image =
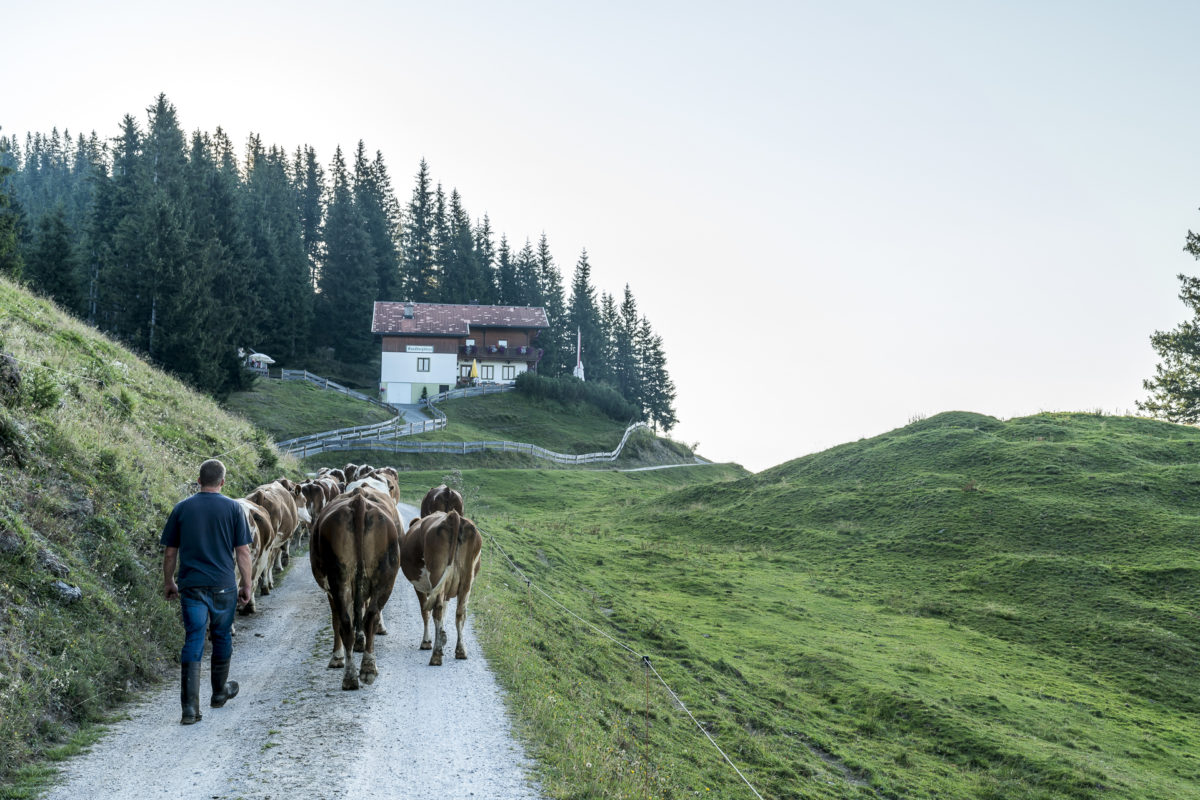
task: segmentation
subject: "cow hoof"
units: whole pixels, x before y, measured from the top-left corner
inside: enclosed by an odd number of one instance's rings
[[[365,635],[359,634],[355,639],[353,650],[360,653],[365,651]]]
[[[456,649],[455,656],[456,659],[463,660],[467,660],[467,655],[464,649],[458,648],[460,649]]]
[[[442,666],[443,662],[443,657],[442,653],[438,652],[434,652],[431,657],[429,664],[431,666]]]
[[[342,683],[342,690],[358,690],[360,687],[359,679],[357,675],[345,676]]]
[[[422,641],[419,648],[421,650],[432,650],[432,641]]]
[[[338,657],[336,656],[331,658],[327,668],[331,669],[340,668],[344,668],[345,662],[344,657]]]
[[[270,587],[264,584],[260,587],[260,591],[262,595],[266,596],[270,594]]]
[[[388,633],[381,621],[376,626],[375,635],[388,635]]]
[[[240,615],[247,616],[255,613],[255,609],[253,604],[246,604],[239,609],[238,612]]]

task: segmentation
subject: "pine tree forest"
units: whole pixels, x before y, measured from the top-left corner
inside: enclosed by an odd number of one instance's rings
[[[351,153],[338,148],[326,165],[307,144],[290,152],[252,135],[237,147],[223,131],[183,133],[176,108],[161,94],[140,119],[126,114],[112,139],[57,131],[0,137],[0,273],[17,279],[206,392],[221,397],[248,385],[252,375],[242,369],[238,351],[264,351],[285,366],[306,367],[318,353],[345,363],[368,365],[380,356],[369,328],[375,300],[539,306],[545,309],[550,327],[539,335],[539,373],[550,378],[572,375],[578,330],[588,380],[611,384],[655,426],[669,431],[675,423],[675,388],[667,372],[663,341],[640,310],[628,284],[621,299],[596,292],[586,251],[580,254],[567,285],[545,234],[519,243],[494,230],[487,215],[473,219],[457,189],[445,192],[422,159],[407,203],[398,199],[382,152],[369,153],[361,140]]]

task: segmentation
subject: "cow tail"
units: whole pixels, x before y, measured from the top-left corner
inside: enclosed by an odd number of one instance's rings
[[[355,569],[353,588],[353,624],[355,632],[364,630],[363,613],[363,607],[366,594],[363,554],[365,549],[365,518],[367,506],[367,500],[361,495],[354,500],[354,535]]]
[[[423,606],[426,611],[431,610],[436,599],[441,593],[443,588],[447,582],[456,571],[456,557],[462,525],[462,519],[454,510],[447,513],[446,522],[453,520],[450,551],[448,562],[441,578],[438,583],[429,593]]]

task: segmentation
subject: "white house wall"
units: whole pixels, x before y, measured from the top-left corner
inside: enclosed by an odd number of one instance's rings
[[[413,386],[432,386],[431,394],[436,393],[438,385],[447,385],[452,388],[455,384],[457,373],[457,356],[453,354],[383,352],[381,360],[381,387],[385,396],[385,402],[406,403],[413,402]],[[417,372],[418,358],[428,358],[430,362],[430,371]]]

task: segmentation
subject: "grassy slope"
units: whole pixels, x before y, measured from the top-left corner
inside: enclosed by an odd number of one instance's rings
[[[228,410],[244,417],[265,430],[277,441],[334,429],[370,424],[390,419],[392,415],[382,408],[337,392],[324,389],[306,381],[287,381],[259,378],[250,390],[232,394],[225,405]]]
[[[703,479],[697,469],[633,474],[465,472],[468,509],[540,586],[580,615],[644,653],[766,797],[1186,798],[1200,796],[1200,672],[1200,563],[1195,540],[1200,483],[1200,430],[1143,420],[1082,415],[1044,415],[1005,422],[954,412],[740,479],[669,490],[662,482]],[[573,620],[514,575],[489,541],[476,611],[482,634],[537,748],[546,786],[555,797],[686,796],[711,788],[722,798],[751,794],[657,688],[647,695],[637,659]],[[407,475],[413,495],[447,475]]]
[[[17,358],[24,390],[0,404],[0,785],[7,785],[15,770],[46,747],[65,740],[79,723],[94,720],[141,681],[152,678],[181,642],[177,615],[156,595],[160,581],[159,528],[173,504],[184,496],[201,460],[219,454],[229,468],[228,494],[237,495],[255,486],[266,473],[284,469],[265,436],[163,373],[145,365],[128,351],[9,282],[0,279],[0,350]],[[58,563],[70,571],[61,579],[82,589],[82,600],[65,605],[52,590]]]

